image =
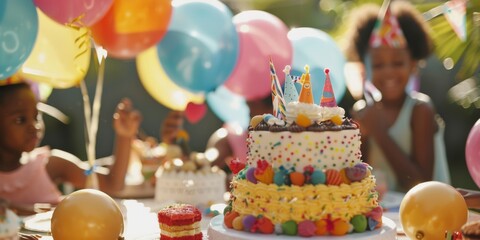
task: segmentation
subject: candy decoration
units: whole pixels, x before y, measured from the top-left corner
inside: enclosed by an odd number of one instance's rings
[[[326,181],[326,176],[324,172],[319,170],[316,170],[312,173],[311,178],[311,182],[313,185],[324,184]]]
[[[244,217],[240,216],[239,216],[234,219],[233,218],[232,225],[233,229],[238,230],[239,230],[239,231],[244,229],[243,220]]]
[[[274,179],[273,180],[276,185],[280,186],[284,185],[285,181],[285,180],[287,177],[287,173],[285,171],[279,170],[277,171],[276,171],[274,175]]]
[[[371,231],[375,229],[379,226],[379,222],[374,219],[370,217],[367,218],[368,229]]]
[[[286,235],[294,236],[297,235],[297,225],[295,221],[291,220],[288,221],[283,223],[282,226],[283,233]]]
[[[299,102],[303,103],[312,104],[314,103],[313,98],[313,94],[311,86],[310,75],[309,71],[309,67],[308,64],[305,68],[306,73],[303,75],[302,76],[303,81],[302,82],[302,88],[300,92],[299,101]]]
[[[325,171],[326,177],[326,181],[327,185],[337,185],[337,186],[343,183],[343,181],[341,177],[339,172],[337,170],[333,169],[329,169]]]
[[[352,183],[351,182],[351,180],[347,177],[346,172],[346,168],[344,168],[340,170],[339,173],[339,174],[341,178],[343,183],[348,184]]]
[[[304,177],[303,173],[297,172],[293,172],[291,173],[290,174],[290,180],[292,185],[301,186],[303,186],[305,182],[305,175]]]
[[[264,234],[270,234],[274,232],[274,226],[270,219],[269,219],[265,217],[261,217],[259,218],[258,218],[256,223],[258,231]]]
[[[320,103],[320,106],[325,107],[337,107],[337,105],[332,86],[330,79],[329,72],[330,71],[327,67],[324,71],[326,76],[326,80],[325,81],[322,95]],[[336,124],[338,125],[342,124],[340,123],[341,124]]]
[[[298,234],[303,237],[310,237],[314,235],[316,231],[316,227],[315,223],[309,220],[304,220],[298,224]]]
[[[363,215],[355,215],[350,221],[350,222],[353,226],[354,231],[359,233],[364,232],[367,228],[367,218]]]
[[[253,117],[252,118],[250,122],[250,126],[253,128],[255,128],[262,120],[263,122],[263,115],[257,115]]]
[[[337,219],[333,221],[333,228],[330,233],[335,236],[341,236],[347,234],[350,228],[350,224],[347,222],[340,219]]]
[[[283,232],[282,225],[278,223],[274,225],[275,229],[275,234],[279,235],[283,234]]]
[[[315,234],[318,235],[327,235],[329,232],[328,221],[325,219],[320,219],[322,220],[318,220],[315,222],[316,228]]]
[[[261,160],[257,161],[257,167],[254,172],[254,175],[257,180],[263,183],[267,184],[271,184],[273,181],[273,176],[274,174],[272,166],[265,160]]]
[[[230,212],[225,215],[224,216],[224,224],[229,228],[233,228],[233,221],[236,217],[240,216],[238,215],[240,214],[234,211],[232,211]]]
[[[305,115],[300,113],[301,114],[298,114],[295,123],[296,121],[296,124],[302,127],[307,127],[311,125],[312,125],[312,121]]]
[[[239,158],[236,158],[231,161],[230,161],[229,165],[228,165],[233,174],[237,174],[239,172],[243,169],[245,168],[246,164],[238,159]]]
[[[366,216],[367,217],[372,218],[378,222],[381,226],[382,220],[383,211],[382,207],[378,206],[377,207],[373,209],[369,212],[365,214]]]
[[[242,222],[244,227],[244,231],[249,232],[251,232],[252,227],[254,226],[257,220],[253,215],[247,215],[243,218]]]
[[[257,184],[257,180],[254,174],[255,174],[255,167],[249,167],[246,173],[246,179],[251,182],[255,184]]]
[[[285,105],[286,104],[287,105],[291,102],[298,101],[299,97],[297,90],[294,83],[291,75],[290,74],[291,67],[288,65],[286,65],[283,71],[285,74],[284,94]]]
[[[333,116],[330,120],[335,124],[338,126],[341,126],[343,124],[343,120],[340,116],[336,115],[337,116]]]
[[[352,167],[349,167],[345,168],[345,172],[347,177],[353,182],[360,181],[364,179],[366,177],[367,173],[367,168],[368,170],[367,165],[359,163],[361,164],[357,164]]]

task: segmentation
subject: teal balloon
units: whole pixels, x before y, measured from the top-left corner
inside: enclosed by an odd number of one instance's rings
[[[19,70],[21,66],[26,60],[32,51],[38,32],[38,17],[35,5],[34,5],[32,0],[2,0],[0,3],[0,79],[4,79],[12,75]]]
[[[172,1],[173,11],[172,19],[167,32],[163,39],[157,45],[157,49],[159,58],[165,71],[172,81],[181,87],[193,92],[210,92],[225,82],[233,70],[236,64],[239,52],[239,38],[235,26],[232,21],[233,16],[231,12],[222,2],[215,0],[176,0]]]
[[[288,37],[293,46],[293,57],[291,74],[299,76],[305,72],[304,68],[307,64],[310,68],[310,78],[313,92],[314,102],[319,105],[322,94],[324,83],[326,77],[324,71],[325,68],[329,68],[331,81],[337,103],[340,102],[344,95],[346,90],[346,83],[344,73],[344,68],[346,61],[344,55],[332,37],[325,32],[318,29],[306,27],[296,28],[289,31]]]
[[[222,85],[214,91],[207,94],[206,99],[207,103],[210,108],[216,115],[221,120],[226,123],[238,124],[243,130],[247,129],[249,124],[250,118],[250,110],[248,106],[244,97],[232,92],[224,86]]]

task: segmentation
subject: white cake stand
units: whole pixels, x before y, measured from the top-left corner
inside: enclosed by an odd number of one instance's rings
[[[303,240],[307,239],[318,240],[385,240],[396,239],[396,224],[390,219],[382,216],[382,227],[374,230],[375,231],[366,231],[362,233],[354,233],[341,236],[315,236],[310,238],[306,238],[298,236],[277,235],[267,234],[256,234],[230,229],[223,224],[223,215],[219,215],[211,219],[207,234],[209,240],[250,240],[254,239],[263,240],[268,240],[273,238],[283,240],[301,239]]]

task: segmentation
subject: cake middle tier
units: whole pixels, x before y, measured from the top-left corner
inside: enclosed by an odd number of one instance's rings
[[[266,160],[274,169],[278,169],[282,167],[286,169],[303,172],[305,166],[311,165],[316,169],[334,169],[339,170],[346,167],[350,167],[361,162],[361,150],[360,152],[361,138],[359,129],[349,129],[338,131],[324,131],[320,132],[308,131],[297,132],[283,131],[279,132],[263,131],[250,131],[247,140],[247,145],[248,149],[247,156],[247,164],[255,167],[258,160]]]

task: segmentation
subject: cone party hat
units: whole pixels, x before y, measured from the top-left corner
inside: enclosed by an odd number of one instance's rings
[[[302,76],[302,87],[300,92],[299,101],[299,102],[304,103],[312,104],[314,103],[313,99],[313,95],[311,85],[309,69],[309,68],[308,64],[305,68],[306,73],[303,75]]]
[[[324,84],[323,91],[320,103],[320,106],[325,107],[336,107],[337,105],[332,86],[330,78],[329,73],[330,70],[327,67],[324,71],[326,76],[325,82]]]
[[[375,48],[382,46],[386,46],[396,48],[401,48],[406,47],[407,43],[401,28],[396,17],[391,13],[390,6],[390,1],[386,0],[383,4],[371,35],[369,41],[370,47]]]

